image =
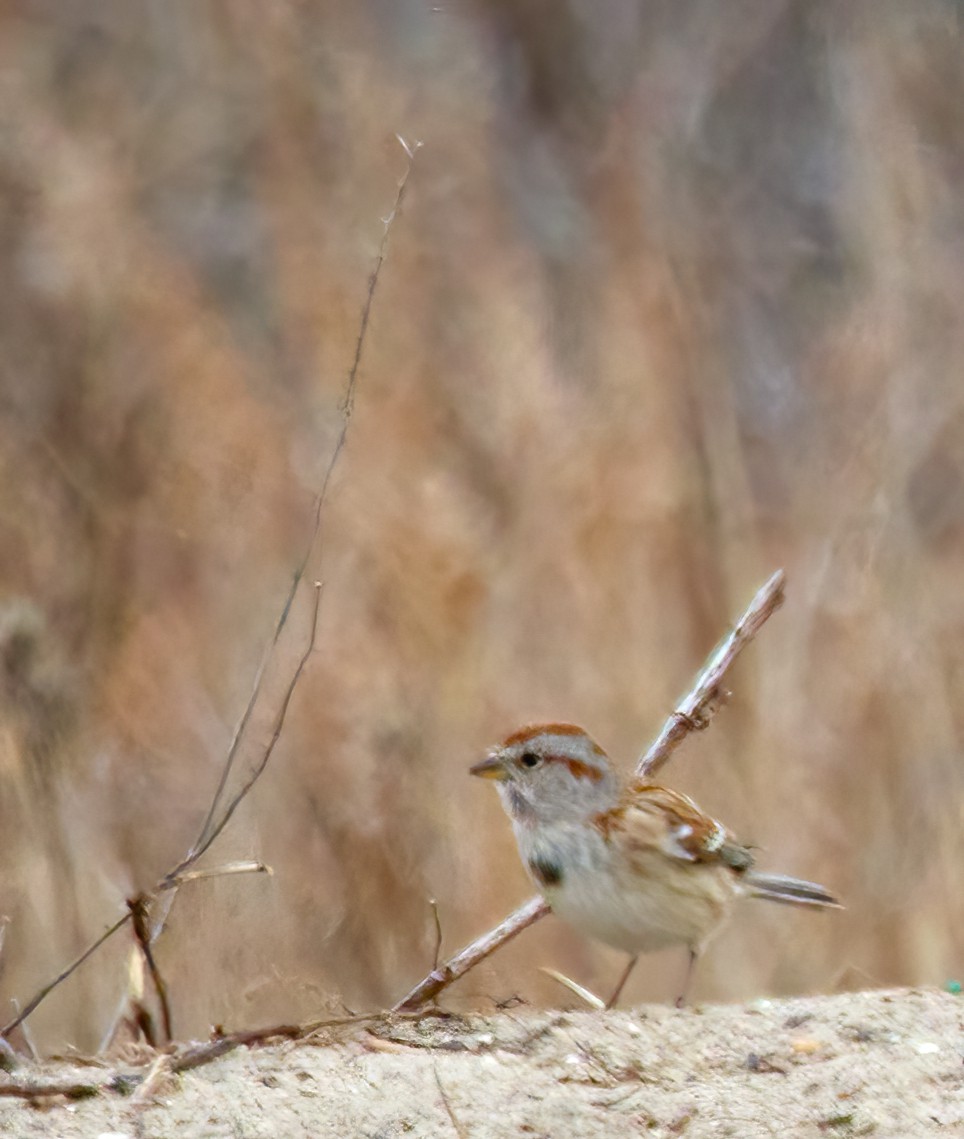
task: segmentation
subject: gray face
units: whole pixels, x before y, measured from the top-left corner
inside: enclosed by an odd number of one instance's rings
[[[574,821],[584,819],[614,806],[618,798],[618,784],[604,753],[586,734],[570,725],[551,725],[544,728],[530,728],[517,733],[491,752],[486,759],[471,769],[473,774],[496,780],[505,809],[517,825]]]

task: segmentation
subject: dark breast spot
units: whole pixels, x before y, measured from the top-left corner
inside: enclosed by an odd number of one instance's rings
[[[559,885],[562,881],[563,875],[561,866],[547,858],[542,857],[530,860],[528,864],[529,871],[537,883],[543,887]]]

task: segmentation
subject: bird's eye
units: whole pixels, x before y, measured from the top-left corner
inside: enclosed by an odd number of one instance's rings
[[[523,766],[530,769],[536,768],[542,761],[541,757],[536,753],[529,751],[523,753],[520,757],[520,761]]]

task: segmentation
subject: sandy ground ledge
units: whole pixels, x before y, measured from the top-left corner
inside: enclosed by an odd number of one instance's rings
[[[152,1102],[140,1107],[116,1091],[71,1104],[59,1097],[35,1103],[0,1097],[0,1136],[52,1139],[143,1137],[266,1139],[270,1137],[361,1136],[379,1139],[408,1136],[484,1139],[489,1137],[716,1136],[874,1136],[879,1137],[964,1136],[964,997],[936,991],[892,991],[757,1002],[748,1006],[709,1006],[681,1012],[655,1005],[616,1013],[515,1011],[490,1017],[442,1017],[416,1022],[384,1020],[315,1042],[241,1050],[168,1082]],[[10,1080],[91,1079],[91,1069],[55,1062],[22,1065]]]

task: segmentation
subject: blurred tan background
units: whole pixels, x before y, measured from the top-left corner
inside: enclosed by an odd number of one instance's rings
[[[465,775],[484,747],[527,720],[568,719],[582,723],[628,769],[714,644],[773,568],[788,568],[789,600],[731,675],[734,701],[664,774],[760,847],[760,865],[822,880],[846,898],[847,912],[820,916],[749,904],[701,962],[697,1000],[943,981],[964,971],[964,776],[964,116],[963,9],[949,0],[730,0],[351,0],[10,2],[0,14],[0,914],[8,919],[0,969],[2,1020],[183,855],[199,826],[311,524],[313,500],[331,455],[368,280],[405,159],[394,133],[422,142],[376,296],[346,449],[336,470],[309,576],[325,580],[319,642],[269,770],[207,861],[262,857],[276,874],[197,883],[181,892],[159,945],[178,1036],[393,1002],[431,966],[434,896],[451,951],[531,894],[495,794]],[[537,969],[548,964],[606,992],[624,963],[548,919],[446,994],[449,1006],[488,1008],[511,997],[571,1004]],[[96,1045],[125,989],[126,932],[44,1004],[31,1021],[43,1046]],[[308,634],[310,591],[300,593],[243,758],[260,756],[282,684]],[[671,1000],[684,955],[663,954],[638,971],[626,999]]]

